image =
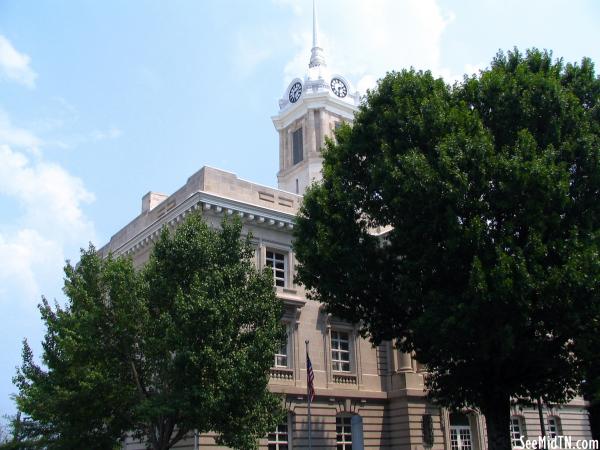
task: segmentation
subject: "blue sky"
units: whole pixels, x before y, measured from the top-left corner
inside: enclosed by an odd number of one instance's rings
[[[171,193],[203,165],[216,166],[261,184],[275,185],[279,142],[270,119],[289,80],[303,75],[308,63],[311,33],[311,0],[118,1],[0,0],[0,415],[15,412],[9,396],[15,391],[11,379],[20,360],[21,340],[27,336],[38,355],[43,332],[36,307],[41,295],[63,302],[61,290],[64,259],[77,259],[78,249],[91,241],[99,246],[140,211],[142,196],[150,190]],[[538,47],[551,49],[567,61],[579,61],[584,55],[600,62],[600,2],[578,0],[318,0],[322,40],[330,66],[349,78],[363,92],[388,70],[407,68],[429,69],[450,82],[486,66],[498,49]]]

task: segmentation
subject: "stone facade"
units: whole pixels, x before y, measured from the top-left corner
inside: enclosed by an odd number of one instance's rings
[[[174,227],[193,211],[200,211],[207,222],[217,228],[223,217],[237,215],[243,220],[245,234],[251,233],[256,252],[256,263],[261,269],[278,257],[283,266],[274,276],[277,294],[286,307],[283,319],[288,331],[288,347],[274,361],[269,389],[281,394],[289,414],[279,433],[261,441],[261,449],[308,448],[305,340],[309,340],[311,360],[314,368],[316,397],[312,407],[312,447],[316,449],[349,449],[350,427],[361,427],[365,448],[380,449],[484,450],[487,446],[483,416],[473,411],[452,414],[427,402],[424,387],[424,368],[409,354],[399,353],[389,341],[375,347],[359,336],[357,326],[328,315],[321,304],[307,299],[304,290],[293,282],[296,261],[292,247],[294,219],[302,200],[301,195],[312,181],[321,178],[321,149],[340,122],[351,122],[361,99],[345,78],[328,70],[322,49],[318,46],[315,13],[313,51],[307,75],[291,82],[279,103],[280,109],[273,122],[279,135],[279,190],[239,179],[235,174],[208,167],[203,168],[189,178],[184,186],[171,195],[150,192],[143,197],[141,214],[113,236],[99,253],[131,256],[138,267],[146,261],[153,243],[163,226]],[[562,407],[544,411],[545,423],[554,427],[555,432],[579,439],[592,438],[584,402],[578,399]],[[534,438],[541,434],[537,410],[514,407],[511,434]],[[199,448],[218,448],[210,434],[198,438]],[[195,436],[188,436],[176,448],[195,449]],[[129,442],[126,447],[132,450],[145,448],[141,443]],[[359,422],[350,421],[352,416],[361,418]]]
[[[326,313],[321,304],[307,299],[303,288],[293,283],[295,261],[292,245],[294,218],[301,201],[301,196],[242,180],[231,173],[206,166],[189,178],[186,184],[170,196],[150,195],[155,201],[148,206],[148,194],[144,197],[141,214],[111,238],[110,242],[99,250],[100,254],[130,255],[138,267],[146,261],[153,242],[163,226],[174,227],[193,211],[200,211],[207,222],[216,227],[223,217],[237,215],[244,221],[244,234],[251,233],[256,250],[256,264],[263,268],[267,263],[267,252],[272,251],[284,255],[285,263],[284,285],[276,287],[277,294],[286,307],[283,319],[288,331],[287,362],[284,367],[273,367],[270,387],[273,392],[281,393],[289,412],[288,431],[289,448],[307,448],[307,404],[306,391],[305,340],[310,340],[310,353],[315,375],[316,397],[312,407],[312,424],[313,448],[329,449],[337,447],[336,417],[361,416],[365,449],[408,449],[423,448],[423,415],[430,415],[432,423],[433,450],[452,450],[450,442],[451,422],[450,413],[426,402],[423,378],[423,367],[410,355],[395,350],[389,341],[373,348],[371,343],[359,337],[356,327]],[[547,423],[549,417],[558,418],[559,432],[577,439],[590,439],[591,435],[584,402],[578,399],[567,405],[544,411]],[[336,371],[333,367],[332,335],[336,331],[348,336],[349,371]],[[520,417],[523,436],[534,438],[541,434],[537,410],[514,407],[513,415]],[[467,412],[473,450],[485,449],[485,428],[483,419],[477,412]],[[210,434],[199,438],[200,448],[218,448]],[[194,449],[194,437],[190,436],[176,448]],[[143,449],[143,445],[130,442],[127,449]],[[260,448],[269,448],[265,439]]]

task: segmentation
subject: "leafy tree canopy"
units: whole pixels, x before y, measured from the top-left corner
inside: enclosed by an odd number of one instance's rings
[[[540,396],[549,402],[561,402],[573,397],[581,381],[584,359],[599,353],[588,350],[600,323],[600,81],[589,58],[578,64],[565,64],[548,53],[533,49],[523,54],[517,50],[496,55],[489,68],[451,87],[429,73],[411,70],[389,73],[367,97],[352,126],[342,127],[324,151],[323,181],[307,191],[296,229],[295,251],[300,263],[298,278],[334,314],[362,324],[363,331],[376,341],[395,339],[402,351],[415,351],[418,359],[429,367],[427,385],[433,398],[444,405],[479,407],[486,415],[491,448],[509,449],[509,399],[533,399]]]
[[[284,331],[280,323],[281,305],[274,293],[272,274],[255,270],[249,239],[241,239],[240,221],[223,222],[221,230],[213,230],[197,215],[193,215],[173,232],[164,229],[143,269],[136,272],[130,259],[99,256],[93,247],[82,251],[79,265],[66,265],[65,291],[68,301],[66,307],[51,306],[45,299],[40,308],[47,331],[43,344],[43,366],[37,365],[26,342],[23,351],[23,363],[15,378],[19,391],[17,402],[20,411],[28,414],[41,447],[53,449],[111,449],[129,433],[147,442],[148,449],[160,450],[169,449],[192,430],[217,432],[219,441],[234,448],[253,449],[257,447],[257,439],[274,429],[281,417],[281,400],[267,390],[272,356],[280,346]]]

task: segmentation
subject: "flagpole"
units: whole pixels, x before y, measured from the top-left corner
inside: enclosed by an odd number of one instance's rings
[[[308,364],[306,368],[307,372],[307,389],[308,411],[308,446],[309,450],[312,450],[311,419],[311,399],[310,384],[308,380]],[[305,341],[306,346],[307,364],[308,362],[309,354],[309,340]]]

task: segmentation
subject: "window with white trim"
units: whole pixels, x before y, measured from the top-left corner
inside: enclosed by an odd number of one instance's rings
[[[274,367],[279,368],[288,368],[288,335],[286,332],[285,341],[281,347],[275,355]]]
[[[461,413],[450,413],[450,436],[451,450],[473,450],[471,429],[468,416]]]
[[[522,417],[518,416],[512,416],[510,420],[510,435],[512,447],[521,447],[521,440],[524,436],[523,431],[523,424]]]
[[[549,438],[554,438],[560,435],[561,435],[560,422],[560,418],[556,416],[549,416],[547,420],[547,434]]]
[[[351,372],[350,357],[350,338],[348,332],[336,331],[331,331],[331,341],[332,363],[332,370],[339,372]]]
[[[277,426],[276,430],[273,432],[268,434],[268,450],[288,450],[290,442],[289,441],[289,418],[285,422]]]
[[[273,272],[275,286],[282,287],[286,287],[286,267],[287,259],[284,253],[269,249],[266,249],[266,266],[271,268]]]
[[[352,439],[351,420],[351,416],[341,416],[337,415],[336,418],[336,438],[337,450],[352,450]]]

